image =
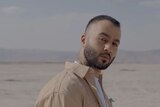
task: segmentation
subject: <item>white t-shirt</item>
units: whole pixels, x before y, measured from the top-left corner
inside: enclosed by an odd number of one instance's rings
[[[101,107],[108,107],[103,93],[102,90],[102,89],[99,82],[97,77],[94,78],[96,84],[97,92],[97,94],[101,102],[101,104],[100,102]],[[74,63],[79,63],[76,61],[74,61]]]
[[[102,91],[102,89],[99,82],[97,77],[95,77],[95,80],[97,91],[98,96],[101,101],[100,105],[102,106],[100,107],[107,107],[107,104],[105,99],[104,94]]]

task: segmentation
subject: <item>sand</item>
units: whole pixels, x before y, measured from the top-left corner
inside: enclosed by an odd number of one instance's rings
[[[103,80],[105,91],[107,92],[108,96],[113,98],[115,102],[113,104],[114,107],[159,107],[160,105],[160,65],[148,64],[113,64],[105,71],[104,72],[104,76]],[[16,63],[6,64],[1,63],[0,66],[0,107],[33,107],[40,90],[45,84],[50,79],[64,68],[64,64],[62,63],[26,63],[20,64]]]

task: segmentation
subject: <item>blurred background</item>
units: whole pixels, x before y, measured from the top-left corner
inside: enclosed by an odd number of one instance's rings
[[[139,63],[143,62],[148,63],[160,63],[160,38],[159,34],[160,22],[160,0],[95,0],[79,0],[81,1],[69,0],[64,1],[58,0],[1,0],[0,3],[0,62],[11,61],[53,61],[58,60],[63,61],[71,57],[78,54],[74,54],[79,51],[80,45],[80,38],[84,31],[86,25],[91,18],[97,15],[104,14],[109,15],[115,18],[121,22],[122,30],[122,35],[120,47],[119,57],[117,62],[132,62]]]
[[[109,15],[119,20],[121,24],[122,34],[121,42],[116,60],[114,62],[104,74],[104,86],[107,91],[108,96],[113,98],[116,101],[113,103],[114,107],[158,107],[160,104],[160,84],[159,86],[160,78],[160,38],[159,34],[160,28],[160,0],[62,0],[0,0],[0,105],[3,107],[33,107],[40,90],[44,85],[49,80],[59,72],[63,70],[65,60],[70,61],[76,60],[80,47],[80,38],[83,33],[87,23],[93,17],[97,15],[104,14]]]

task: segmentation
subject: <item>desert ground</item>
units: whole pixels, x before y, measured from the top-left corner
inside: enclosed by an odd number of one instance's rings
[[[160,64],[112,64],[108,69],[104,71],[104,75],[103,80],[105,90],[109,97],[110,97],[115,101],[113,104],[114,107],[159,107],[160,105]],[[34,107],[35,102],[40,90],[45,84],[49,80],[58,73],[62,71],[64,67],[64,63],[1,63],[0,66],[0,107]]]

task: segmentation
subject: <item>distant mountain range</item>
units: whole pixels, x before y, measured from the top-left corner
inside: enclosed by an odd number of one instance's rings
[[[29,49],[4,49],[0,48],[0,62],[2,63],[7,62],[63,62],[67,60],[68,61],[72,61],[77,59],[78,53],[79,52],[69,52],[63,51],[65,52],[59,51],[51,51],[47,50]],[[139,63],[150,64],[160,64],[160,49],[158,50],[143,51],[139,52],[130,51],[120,50],[119,49],[118,54],[114,62],[117,63],[136,63],[141,64]]]
[[[137,52],[131,51],[119,50],[118,52],[118,56],[116,57],[116,61],[114,62],[119,63],[135,63],[140,64],[138,63],[151,64],[160,64],[160,49],[158,50],[142,51],[139,52],[135,51]]]

